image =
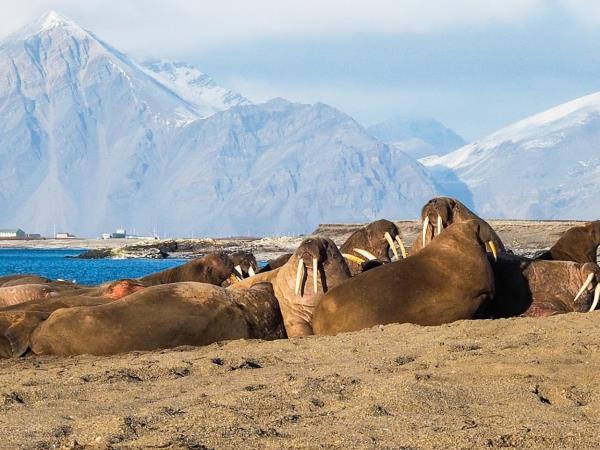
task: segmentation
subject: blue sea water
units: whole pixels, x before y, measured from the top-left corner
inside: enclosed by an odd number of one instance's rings
[[[179,259],[108,259],[88,260],[66,258],[82,253],[82,249],[0,249],[0,276],[21,273],[35,274],[54,279],[74,280],[81,284],[97,284],[112,280],[123,278],[135,278],[183,264],[187,260]]]

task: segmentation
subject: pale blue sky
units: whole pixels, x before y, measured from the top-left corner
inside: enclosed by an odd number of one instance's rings
[[[218,2],[175,0],[169,1],[51,0],[14,1],[3,1],[0,34],[5,35],[51,8],[67,15],[117,48],[139,58],[162,56],[189,62],[211,75],[220,83],[258,101],[278,96],[305,102],[324,101],[350,114],[366,125],[395,115],[436,117],[468,140],[476,139],[514,121],[576,97],[600,90],[600,0],[509,0],[488,2],[479,0],[375,0],[367,1],[345,0],[222,0]]]

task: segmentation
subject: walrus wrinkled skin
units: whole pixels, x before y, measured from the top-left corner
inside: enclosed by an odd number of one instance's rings
[[[495,284],[495,294],[493,299],[487,306],[482,316],[488,318],[505,318],[517,316],[546,316],[569,312],[588,312],[592,308],[596,291],[600,296],[600,288],[596,288],[600,281],[600,268],[594,263],[581,264],[569,261],[555,261],[535,260],[524,257],[506,253],[501,253],[493,265]],[[588,279],[589,283],[585,286]]]
[[[314,309],[323,294],[351,277],[347,264],[335,244],[331,239],[320,237],[311,237],[304,240],[290,258],[287,263],[277,269],[256,275],[233,285],[229,289],[244,289],[261,282],[267,282],[272,284],[275,295],[279,303],[288,337],[304,336],[313,334],[311,323]]]
[[[81,286],[70,283],[62,282],[49,282],[45,284],[21,284],[5,287],[0,287],[0,311],[4,308],[32,301],[39,301],[44,302],[56,297],[75,296],[99,297],[114,300],[122,298],[144,288],[144,285],[138,281],[127,279],[123,279],[96,286]]]
[[[399,251],[395,246],[399,244],[400,234],[398,228],[394,223],[384,219],[381,219],[368,224],[352,233],[344,243],[341,248],[341,252],[345,257],[352,275],[356,275],[364,270],[363,265],[367,261],[375,259],[383,263],[387,263],[391,261],[390,255],[397,259],[401,258],[400,252],[404,251],[403,242]],[[364,251],[370,253],[374,258],[367,256]]]
[[[594,221],[581,226],[573,227],[566,231],[556,243],[547,251],[538,256],[537,259],[548,260],[571,261],[579,263],[585,263],[589,262],[593,263],[597,263],[597,251],[600,244],[600,221]]]
[[[269,260],[266,265],[261,268],[257,273],[263,273],[271,271],[279,268],[288,262],[291,257],[294,253],[285,253],[276,258]]]
[[[225,253],[213,253],[194,260],[177,267],[145,276],[138,279],[148,286],[190,281],[206,283],[219,286],[234,273],[234,265],[231,259]]]
[[[51,282],[52,280],[48,279],[48,278],[35,275],[28,275],[30,274],[22,275],[17,275],[12,275],[0,277],[0,287],[6,287],[17,286],[25,284],[46,284]]]
[[[315,334],[328,335],[368,328],[378,324],[401,323],[413,323],[423,325],[437,325],[474,317],[480,307],[493,298],[494,290],[493,272],[485,252],[485,243],[480,236],[481,222],[472,220],[451,225],[430,244],[414,256],[385,265],[360,274],[331,290],[323,296],[314,313],[313,326]]]
[[[449,225],[469,220],[478,220],[482,223],[481,230],[481,234],[488,250],[492,250],[489,245],[490,240],[495,245],[497,253],[505,251],[505,247],[500,238],[489,224],[478,216],[459,201],[455,199],[447,197],[437,197],[428,201],[421,210],[420,231],[411,248],[410,254],[414,255],[427,245]]]
[[[183,282],[151,287],[120,300],[103,305],[90,307],[77,307],[57,310],[33,329],[29,338],[29,346],[35,355],[73,355],[82,354],[109,355],[136,350],[152,350],[177,347],[183,345],[201,346],[224,340],[241,339],[277,339],[286,337],[277,300],[269,284],[258,285],[246,290],[231,290],[203,283]]]

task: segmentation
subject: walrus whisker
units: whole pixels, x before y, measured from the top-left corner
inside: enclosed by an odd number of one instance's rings
[[[576,302],[583,293],[585,291],[592,281],[595,275],[594,273],[590,273],[586,279],[586,280],[575,297],[574,302]]]
[[[443,228],[443,224],[442,220],[441,215],[438,214],[437,219],[437,224],[436,235],[439,235],[441,232]]]
[[[488,244],[490,248],[493,255],[495,261],[497,261],[498,260],[497,255],[497,249],[495,243],[492,241],[488,241]]]
[[[426,244],[426,235],[429,224],[429,216],[426,216],[426,217],[423,223],[422,236],[422,242],[423,248]]]
[[[243,280],[243,272],[240,265],[236,265],[234,268],[238,273]]]
[[[399,255],[394,243],[394,242],[389,232],[385,232],[384,236],[390,246],[391,249],[394,254],[395,258],[398,259],[399,257]]]
[[[296,276],[295,291],[295,295],[298,295],[300,292],[300,286],[304,273],[304,264],[302,259],[300,259],[298,263]]]
[[[312,266],[313,274],[313,283],[314,293],[317,294],[318,290],[318,281],[317,277],[318,271],[318,259],[313,257],[313,262]]]
[[[361,264],[365,262],[366,261],[354,255],[345,253],[342,253],[342,256],[346,259],[360,265]]]
[[[252,266],[250,266],[248,272],[250,277],[255,276],[256,273],[255,272]]]
[[[403,258],[406,259],[407,257],[407,252],[403,242],[399,235],[396,236],[396,241],[398,242]]]
[[[378,258],[366,250],[358,248],[354,248],[353,250],[357,253],[366,258],[369,260],[375,260]]]
[[[600,283],[598,283],[595,289],[594,297],[593,302],[589,311],[590,312],[594,311],[596,308],[599,302],[600,298]]]

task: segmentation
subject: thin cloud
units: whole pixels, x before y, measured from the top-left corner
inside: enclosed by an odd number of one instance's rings
[[[126,2],[90,0],[84,2],[73,0],[32,0],[3,6],[0,27],[5,35],[50,9],[54,9],[73,18],[120,48],[138,53],[159,52],[176,53],[215,48],[231,42],[271,37],[275,38],[328,36],[357,33],[428,33],[464,27],[482,28],[494,23],[513,23],[522,21],[540,13],[544,8],[543,0],[505,0],[501,2],[484,2],[477,0],[374,0],[367,2],[360,0],[223,0],[219,2],[192,2],[188,0],[173,0],[169,2],[155,0]]]

